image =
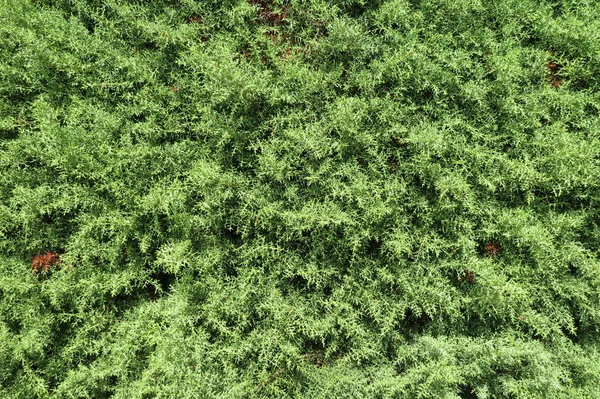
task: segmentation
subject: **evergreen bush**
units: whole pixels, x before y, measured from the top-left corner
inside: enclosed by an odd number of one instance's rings
[[[0,397],[14,399],[53,398],[524,398],[600,398],[600,65],[600,3],[592,0],[135,0],[0,0]]]

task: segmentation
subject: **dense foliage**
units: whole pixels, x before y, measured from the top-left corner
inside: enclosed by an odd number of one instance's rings
[[[0,0],[0,398],[600,398],[600,20],[600,2],[593,0],[126,0]]]

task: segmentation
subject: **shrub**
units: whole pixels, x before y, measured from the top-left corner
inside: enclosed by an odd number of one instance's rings
[[[600,398],[600,164],[598,42],[600,3],[588,1],[364,0],[152,0],[4,0],[0,9],[0,361],[0,397],[19,398]]]

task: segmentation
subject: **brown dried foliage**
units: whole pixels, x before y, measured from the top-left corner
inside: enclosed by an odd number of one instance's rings
[[[475,273],[466,269],[463,271],[464,275],[464,281],[465,281],[470,284],[473,284],[475,281]]]
[[[500,244],[496,241],[490,241],[486,244],[485,249],[485,253],[490,256],[493,257],[497,256],[500,252],[501,248]]]
[[[563,66],[563,65],[550,61],[544,64],[548,71],[546,78],[553,88],[557,88],[563,84],[563,77],[559,73]]]
[[[275,12],[275,5],[273,0],[247,0],[252,5],[258,5],[260,9],[259,12],[259,16],[262,21],[269,24],[273,26],[278,26],[282,24],[289,14],[289,6],[282,7],[280,12]]]
[[[280,58],[286,61],[288,61],[292,60],[294,56],[294,51],[293,53],[292,49],[286,49],[281,53]]]
[[[47,272],[58,263],[61,261],[58,254],[50,252],[46,252],[45,254],[40,254],[32,257],[32,263],[31,267],[35,275],[42,270],[45,272]]]
[[[387,161],[390,168],[391,172],[396,172],[397,168],[397,163],[394,157],[392,156],[390,156]]]

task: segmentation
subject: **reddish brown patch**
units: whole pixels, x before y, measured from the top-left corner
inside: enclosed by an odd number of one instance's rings
[[[470,284],[473,284],[475,281],[475,273],[466,269],[463,271],[464,275],[464,281],[465,281]]]
[[[234,60],[239,61],[243,60],[242,59],[242,57],[247,60],[251,59],[253,55],[251,51],[248,47],[244,46],[244,47],[240,49],[236,55],[234,56]]]
[[[392,156],[390,156],[387,161],[389,165],[392,172],[395,172],[397,169],[397,164],[395,158]]]
[[[277,32],[273,31],[267,31],[266,33],[265,31],[265,36],[272,40],[273,43],[277,42],[278,38],[279,38]]]
[[[199,17],[195,15],[191,16],[187,19],[189,23],[197,24],[201,22],[201,21],[200,17]]]
[[[550,61],[544,64],[548,71],[546,78],[553,88],[556,88],[563,85],[563,76],[560,75],[560,71],[564,65]]]
[[[171,87],[170,91],[174,93],[178,92],[179,90],[177,86],[172,86],[174,87]]]
[[[49,252],[44,253],[46,254],[40,254],[32,257],[32,263],[31,267],[35,275],[41,270],[47,272],[60,261],[59,255],[55,253]]]
[[[500,252],[501,251],[501,247],[499,243],[495,241],[490,241],[486,244],[485,249],[485,251],[487,255],[493,257],[497,256]]]
[[[275,5],[273,0],[248,0],[249,4],[253,5],[257,5],[259,8],[259,18],[264,22],[274,26],[278,26],[282,24],[289,14],[289,6],[282,7],[280,12],[275,12]]]
[[[281,59],[288,61],[293,58],[293,53],[291,49],[287,49],[280,55]]]

